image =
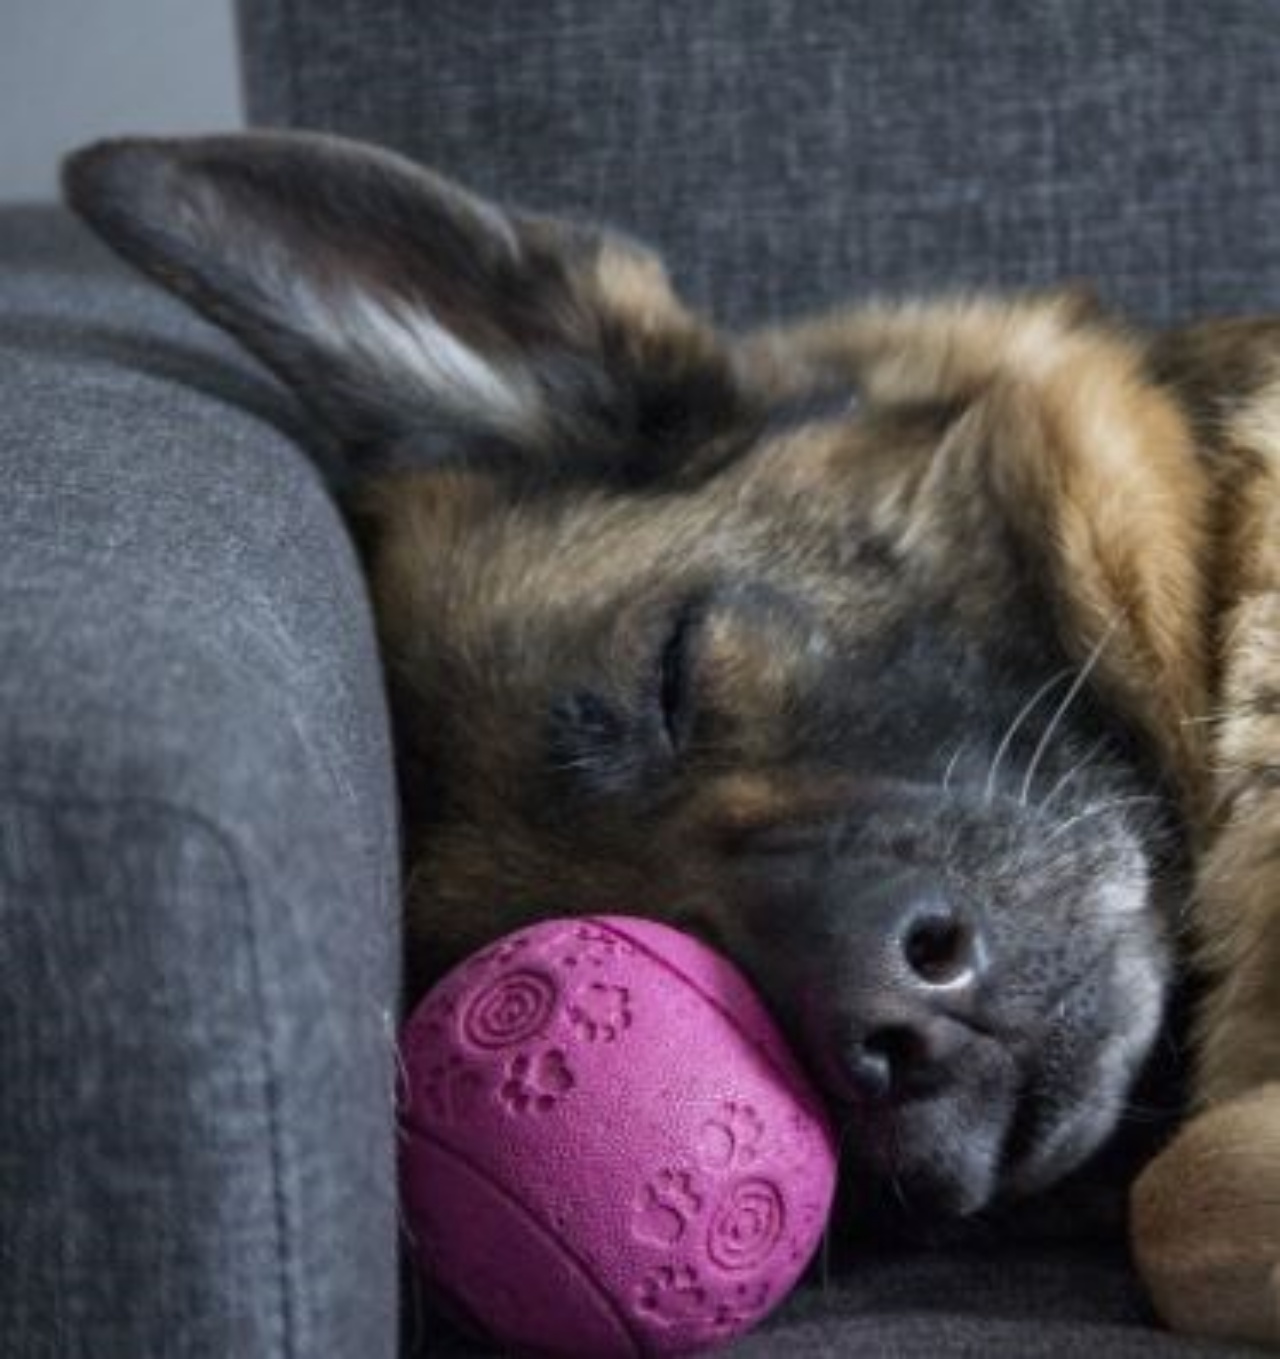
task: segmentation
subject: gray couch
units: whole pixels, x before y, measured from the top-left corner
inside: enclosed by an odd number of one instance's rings
[[[312,436],[282,392],[233,346],[114,263],[59,211],[0,213],[0,1356],[381,1356],[465,1352],[467,1345],[411,1302],[402,1340],[397,1305],[393,1035],[397,998],[396,825],[387,725],[368,609],[352,551],[307,447]],[[730,324],[759,320],[873,291],[1086,278],[1142,320],[1280,307],[1280,28],[1269,0],[967,0],[963,5],[917,0],[243,0],[241,20],[252,118],[369,136],[408,151],[492,194],[542,208],[605,217],[666,249],[684,292]],[[738,1352],[744,1355],[1165,1355],[1233,1353],[1154,1331],[1116,1228],[1072,1242],[1010,1239],[993,1227],[967,1243],[904,1250],[856,1243]]]

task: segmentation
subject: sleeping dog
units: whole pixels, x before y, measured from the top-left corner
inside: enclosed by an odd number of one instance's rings
[[[1163,1022],[1173,979],[1189,961],[1205,983],[1196,1036],[1196,1115],[1135,1186],[1134,1245],[1160,1310],[1179,1328],[1276,1339],[1280,1212],[1280,961],[1277,754],[1280,749],[1280,498],[1280,325],[1225,322],[1153,337],[1125,331],[1076,294],[864,307],[770,331],[726,336],[682,306],[655,257],[617,234],[501,210],[395,156],[328,137],[254,136],[99,144],[68,162],[68,200],[120,253],[234,335],[282,379],[365,474],[351,501],[380,625],[398,740],[408,855],[406,922],[412,995],[480,943],[541,915],[639,909],[704,935],[750,974],[835,1105],[857,1111],[861,1168],[932,1212],[963,1215],[1047,1188],[1087,1160],[1114,1132]]]

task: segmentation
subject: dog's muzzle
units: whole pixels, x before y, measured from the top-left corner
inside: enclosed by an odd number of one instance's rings
[[[831,959],[836,983],[817,995],[803,1017],[809,1050],[831,1092],[860,1105],[894,1102],[940,1091],[955,1079],[981,1026],[981,995],[989,964],[989,945],[980,906],[958,900],[933,873],[883,861],[853,864],[827,887],[840,897],[840,914],[849,922],[839,936],[839,957]]]

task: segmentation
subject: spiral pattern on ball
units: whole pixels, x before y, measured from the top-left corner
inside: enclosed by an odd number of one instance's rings
[[[524,1042],[539,1034],[553,1016],[558,1002],[558,987],[550,977],[540,972],[521,970],[499,977],[473,997],[462,1018],[462,1034],[467,1042],[482,1049],[500,1049]]]
[[[731,1271],[753,1269],[766,1261],[783,1235],[785,1224],[785,1206],[779,1189],[769,1181],[760,1178],[740,1181],[730,1189],[717,1209],[708,1231],[707,1248],[710,1257],[718,1266]]]

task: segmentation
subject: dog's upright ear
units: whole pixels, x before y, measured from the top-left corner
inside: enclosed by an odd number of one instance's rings
[[[731,421],[740,396],[717,338],[680,306],[654,256],[612,235],[500,210],[402,157],[338,138],[301,134],[250,134],[186,139],[127,139],[96,143],[70,156],[63,169],[66,199],[119,253],[234,335],[288,383],[341,442],[383,450],[443,416],[495,436],[513,448],[581,457],[582,469],[650,478]]]

